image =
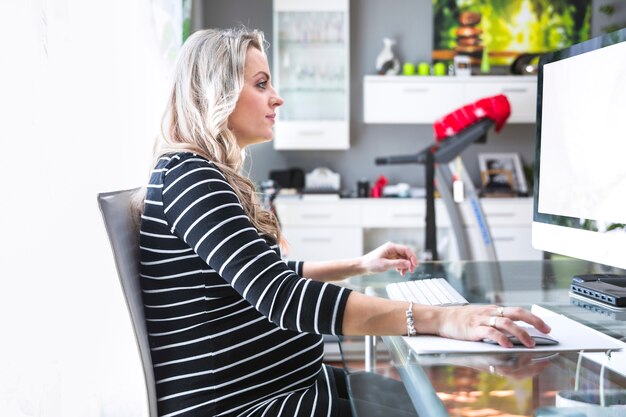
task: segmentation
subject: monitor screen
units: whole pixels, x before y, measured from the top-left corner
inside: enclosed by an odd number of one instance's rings
[[[538,249],[626,269],[626,28],[618,31],[543,56],[539,64],[533,231],[533,246]]]

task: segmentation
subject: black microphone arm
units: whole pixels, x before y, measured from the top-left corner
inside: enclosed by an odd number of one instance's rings
[[[425,164],[427,160],[427,154],[430,153],[434,156],[434,162],[439,163],[446,163],[451,161],[455,158],[465,149],[471,144],[484,138],[488,131],[495,123],[490,119],[486,118],[478,121],[452,136],[441,142],[428,146],[416,154],[381,157],[377,157],[374,162],[378,165],[405,164]]]
[[[375,160],[376,165],[382,165],[405,164],[414,164],[416,163],[421,164],[425,163],[426,159],[424,151],[423,151],[413,155],[387,156],[389,157],[377,157]]]

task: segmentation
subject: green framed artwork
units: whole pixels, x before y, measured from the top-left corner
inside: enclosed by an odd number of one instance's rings
[[[592,0],[433,0],[433,61],[451,61],[455,55],[470,55],[472,65],[493,66],[509,66],[522,54],[539,54],[560,49],[590,38]]]
[[[190,35],[191,31],[191,6],[192,0],[182,0],[182,18],[183,20],[182,39],[183,44]]]

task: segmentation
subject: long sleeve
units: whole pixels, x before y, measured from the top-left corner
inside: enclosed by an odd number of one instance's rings
[[[289,269],[290,269],[295,272],[298,276],[302,277],[303,275],[303,267],[304,263],[303,261],[287,260],[286,262]]]
[[[172,232],[190,246],[197,255],[201,258],[253,306],[273,323],[285,329],[322,334],[341,334],[343,314],[349,290],[341,287],[300,277],[284,262],[252,225],[237,196],[220,171],[212,164],[202,158],[187,154],[181,159],[174,158],[163,172],[162,200],[165,218]],[[293,268],[299,269],[294,263]]]

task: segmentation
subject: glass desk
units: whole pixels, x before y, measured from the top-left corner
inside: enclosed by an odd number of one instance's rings
[[[386,336],[381,338],[388,349],[390,360],[380,361],[370,358],[375,365],[373,372],[395,380],[406,390],[411,406],[420,416],[458,416],[479,417],[512,416],[626,416],[626,399],[626,352],[564,352],[453,354],[417,354],[405,343],[403,338]],[[572,275],[584,273],[625,273],[583,261],[567,260],[492,262],[435,262],[421,264],[413,274],[403,277],[393,271],[368,277],[355,277],[349,281],[350,286],[361,291],[386,297],[385,287],[387,283],[405,280],[444,277],[471,303],[488,303],[529,308],[534,304],[553,310],[620,340],[626,341],[626,312],[616,312],[570,299],[568,292]],[[349,378],[352,398],[382,397],[380,390],[358,382],[365,372],[351,372]],[[356,416],[371,415],[365,402],[353,398],[352,406]],[[396,392],[389,392],[390,401],[398,401]]]

